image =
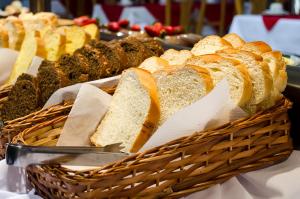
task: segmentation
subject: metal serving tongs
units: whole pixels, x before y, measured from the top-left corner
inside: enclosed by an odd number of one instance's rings
[[[121,148],[120,143],[116,143],[102,147],[81,147],[59,146],[48,147],[34,146],[30,146],[15,144],[8,144],[6,152],[6,161],[8,165],[12,165],[18,167],[22,167],[24,168],[31,164],[57,164],[73,166],[99,166],[119,160],[127,157],[131,154],[121,152],[122,146]]]

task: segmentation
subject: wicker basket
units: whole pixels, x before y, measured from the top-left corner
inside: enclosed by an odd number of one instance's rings
[[[292,144],[289,134],[290,125],[287,112],[292,105],[287,99],[283,99],[275,106],[266,111],[260,112],[249,118],[239,120],[229,123],[218,128],[195,133],[190,136],[180,138],[142,153],[138,153],[120,161],[107,165],[95,170],[87,171],[72,171],[57,165],[31,165],[27,167],[27,175],[29,184],[34,188],[39,195],[45,198],[166,198],[178,198],[223,182],[238,174],[266,167],[285,160],[292,151]],[[39,145],[54,143],[57,138],[53,134],[53,141],[41,142],[38,138],[42,136],[40,129],[47,128],[60,128],[63,124],[65,118],[61,118],[37,125],[25,130],[15,138],[14,142]]]

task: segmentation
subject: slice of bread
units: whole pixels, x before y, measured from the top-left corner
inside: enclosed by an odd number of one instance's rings
[[[5,22],[4,25],[4,27],[8,33],[9,44],[9,48],[11,49],[18,50],[16,51],[20,50],[25,34],[25,30],[23,24],[21,20],[15,17],[8,17]]]
[[[65,36],[51,29],[49,29],[44,35],[43,39],[45,44],[45,46],[47,53],[46,59],[50,61],[54,61],[58,60],[65,51],[65,48],[66,40]]]
[[[168,61],[165,60],[159,57],[157,57],[153,56],[153,57],[148,58],[141,63],[139,67],[140,68],[144,69],[150,72],[151,73],[153,73],[159,70],[167,69],[170,68]]]
[[[32,61],[33,57],[37,54],[38,46],[38,42],[36,36],[36,31],[27,31],[18,56],[16,61],[14,65],[11,73],[9,78],[7,82],[9,84],[13,84],[20,74],[21,75],[22,73],[26,73]]]
[[[274,85],[276,89],[280,92],[282,92],[284,91],[287,84],[287,77],[286,68],[286,64],[284,60],[281,52],[277,51],[268,51],[270,52],[263,53],[262,56],[265,62],[267,62],[273,78],[274,80]]]
[[[8,32],[1,23],[0,26],[0,47],[3,48],[8,48],[9,46],[9,41]]]
[[[161,125],[172,115],[179,110],[191,104],[206,95],[213,87],[213,83],[208,71],[204,68],[199,67],[195,66],[186,66],[186,67],[179,69],[162,70],[155,73],[154,74],[158,90],[160,105],[161,114],[159,122],[159,125]]]
[[[228,42],[235,48],[241,47],[241,46],[245,44],[245,42],[241,37],[234,33],[229,33],[222,37],[224,39]]]
[[[100,39],[100,35],[99,28],[98,29],[97,25],[93,24],[88,24],[90,25],[83,26],[84,31],[88,34],[89,34],[90,38],[93,39],[98,40]]]
[[[91,138],[91,142],[97,146],[104,146],[115,143],[121,143],[124,148],[123,151],[128,152],[137,152],[146,142],[152,135],[157,126],[160,113],[156,86],[155,81],[151,73],[139,68],[132,68],[124,71],[114,94],[108,111],[98,127],[95,133]]]
[[[84,29],[78,26],[73,26],[65,30],[66,32],[66,53],[70,54],[72,55],[75,51],[76,50],[82,47],[90,40],[90,36],[84,31]]]
[[[168,61],[170,65],[184,65],[187,59],[191,58],[192,57],[192,53],[190,51],[186,50],[182,50],[178,51],[173,49],[170,49],[166,51],[160,57]]]
[[[241,46],[240,49],[243,50],[252,52],[252,53],[260,55],[267,52],[272,51],[271,47],[269,45],[262,41],[255,41],[253,42],[248,42]]]
[[[245,65],[241,64],[239,61],[232,59],[225,58],[215,54],[210,55],[194,56],[187,61],[187,64],[191,64],[202,67],[206,67],[210,73],[210,74],[213,79],[214,85],[215,85],[219,82],[224,78],[226,78],[229,84],[230,88],[230,93],[231,97],[235,104],[240,105],[238,106],[243,107],[250,101],[252,94],[252,88],[251,79],[249,74]]]
[[[262,62],[260,57],[250,52],[236,49],[226,49],[228,50],[219,51],[218,54],[224,57],[228,58],[232,58],[237,60],[244,64],[246,66],[252,81],[253,91],[253,93],[251,99],[249,103],[254,105],[258,104],[269,97],[271,91],[273,87],[273,80],[271,75],[267,64],[263,62]]]
[[[232,46],[229,42],[222,38],[218,36],[214,35],[210,35],[199,41],[199,42],[195,44],[191,51],[193,55],[202,55],[215,53],[216,51],[225,49],[232,48]]]

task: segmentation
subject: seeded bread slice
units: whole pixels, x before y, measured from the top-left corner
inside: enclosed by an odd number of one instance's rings
[[[165,51],[165,53],[160,56],[162,58],[168,61],[170,65],[184,65],[187,59],[191,58],[193,54],[190,51],[186,50],[182,50],[178,51],[173,49],[168,49],[170,50]]]
[[[204,96],[211,90],[213,86],[213,82],[208,71],[204,68],[199,67],[190,65],[179,69],[173,69],[157,71],[154,75],[158,89],[158,93],[160,104],[161,116],[159,121],[159,125],[161,125],[172,115],[179,110],[191,104]]]
[[[91,142],[97,146],[103,146],[115,143],[121,143],[125,147],[122,151],[129,152],[137,152],[152,135],[157,126],[160,115],[156,84],[154,79],[150,73],[142,69],[136,68],[132,68],[123,72],[122,76],[114,94],[108,111],[95,132],[91,138]]]
[[[210,35],[199,41],[199,42],[195,44],[191,51],[193,55],[202,55],[215,53],[216,51],[225,49],[232,48],[232,46],[229,42],[222,38],[218,36],[214,35]]]
[[[231,44],[234,48],[238,48],[245,44],[245,42],[241,37],[234,33],[229,33],[222,37],[224,39]]]
[[[140,68],[144,69],[150,72],[151,73],[153,73],[159,70],[162,70],[170,68],[169,63],[165,60],[159,57],[158,57],[152,56],[154,57],[151,57],[143,61],[139,67]]]
[[[224,78],[226,78],[229,84],[230,88],[230,94],[232,99],[235,103],[241,107],[244,107],[250,100],[252,96],[252,88],[251,79],[249,74],[245,65],[241,64],[239,61],[232,59],[225,58],[215,54],[210,55],[194,56],[187,61],[187,64],[192,64],[198,66],[207,68],[212,78],[215,86],[219,82]]]

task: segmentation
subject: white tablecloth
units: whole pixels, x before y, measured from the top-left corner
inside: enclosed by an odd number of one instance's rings
[[[286,53],[300,55],[300,20],[294,19],[280,19],[269,32],[265,26],[261,15],[241,15],[235,16],[232,22],[229,32],[233,32],[239,35],[247,41],[251,41],[260,40],[264,41],[271,45],[273,49],[279,50]]]
[[[208,189],[191,195],[184,199],[201,199],[199,198],[208,199],[300,199],[300,191],[299,187],[300,183],[300,151],[294,151],[288,160],[282,163],[260,170],[248,173],[235,177],[220,185],[216,185]],[[12,167],[8,167],[3,159],[0,163],[0,198],[3,199],[37,199],[41,198],[32,194],[22,194],[12,193],[16,190],[20,190],[20,185],[24,182],[19,176],[17,168]]]

